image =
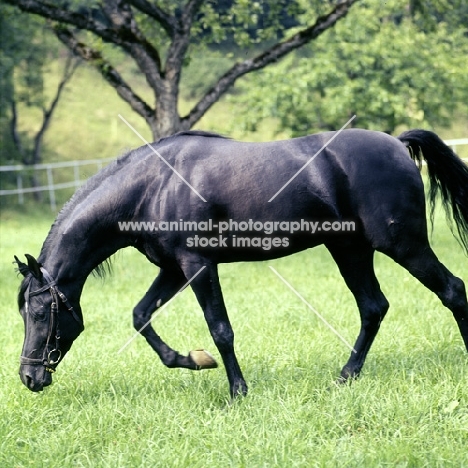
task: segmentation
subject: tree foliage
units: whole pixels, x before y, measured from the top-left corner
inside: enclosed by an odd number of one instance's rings
[[[302,6],[299,1],[274,0],[258,0],[253,2],[246,0],[223,1],[223,8],[219,8],[216,1],[190,0],[104,0],[100,1],[60,0],[0,0],[6,3],[18,6],[21,10],[48,19],[58,39],[72,51],[98,70],[103,78],[134,111],[144,118],[151,129],[155,139],[182,130],[190,129],[231,87],[242,76],[263,68],[318,37],[344,17],[357,0],[320,1],[314,0],[307,3],[314,14],[303,17],[304,22],[299,21],[294,34],[286,36],[281,18],[287,15],[297,14]],[[242,47],[253,46],[260,47],[261,53],[237,61],[209,87],[187,115],[181,116],[178,109],[179,88],[182,72],[193,50],[214,43],[225,41],[230,38]],[[148,101],[139,94],[124,72],[131,59],[145,79],[153,97]],[[116,46],[129,59],[123,64],[112,61],[112,52]]]
[[[236,103],[249,109],[249,113],[237,119],[235,123],[253,131],[266,118],[277,117],[279,131],[287,130],[294,136],[323,130],[338,129],[355,113],[358,118],[352,123],[360,127],[393,132],[399,125],[425,127],[435,125],[449,125],[454,111],[462,104],[468,102],[468,66],[466,59],[468,52],[468,40],[466,26],[459,21],[468,7],[462,2],[457,3],[461,14],[454,14],[453,3],[443,0],[431,4],[396,0],[385,2],[370,0],[364,2],[339,24],[301,52],[287,58],[277,65],[252,76],[243,86],[241,97],[236,99]]]
[[[42,36],[43,24],[36,18],[20,15],[11,8],[0,4],[0,90],[3,104],[0,108],[0,115],[4,117],[14,96],[19,100],[30,106],[41,105],[44,99],[43,92],[43,72],[48,55],[48,51],[51,44]],[[15,94],[15,83],[17,90]]]
[[[50,59],[57,50],[57,45],[46,28],[43,20],[13,11],[10,7],[0,4],[0,160],[19,161],[26,166],[41,163],[43,141],[65,86],[78,66],[78,62],[69,55],[65,62],[64,71],[51,100],[46,99],[44,88],[44,80]],[[37,108],[42,115],[36,128],[24,132],[20,131],[20,107],[29,111]],[[40,183],[35,172],[31,172],[29,175],[31,187],[38,187]],[[32,193],[37,202],[42,199],[41,192],[37,191]],[[5,183],[12,174],[2,174],[2,183]]]
[[[24,14],[19,14],[10,7],[0,4],[0,80],[1,106],[0,116],[3,130],[8,128],[9,138],[2,134],[2,140],[10,140],[14,146],[13,151],[8,147],[9,152],[18,155],[22,163],[28,165],[40,163],[43,137],[49,127],[53,114],[66,84],[71,78],[79,62],[69,56],[65,62],[63,74],[52,98],[47,101],[44,90],[44,77],[47,71],[49,61],[58,51],[57,44],[41,19]],[[24,134],[19,131],[19,110],[20,104],[27,109],[38,108],[42,116],[31,140],[31,132]]]

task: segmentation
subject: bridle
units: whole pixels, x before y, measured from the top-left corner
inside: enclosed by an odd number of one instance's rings
[[[26,308],[26,313],[29,314],[29,308],[28,304],[30,298],[49,290],[52,298],[52,302],[49,317],[49,328],[46,342],[42,358],[31,358],[21,355],[20,360],[21,365],[31,365],[33,366],[44,365],[47,372],[54,373],[57,366],[62,356],[60,348],[60,336],[58,311],[59,299],[65,306],[72,315],[76,322],[83,327],[83,323],[81,319],[76,313],[65,295],[59,290],[53,277],[41,266],[41,271],[46,282],[44,286],[34,291],[30,291],[30,283],[25,292],[24,296]],[[53,349],[51,343],[54,336],[55,344]]]

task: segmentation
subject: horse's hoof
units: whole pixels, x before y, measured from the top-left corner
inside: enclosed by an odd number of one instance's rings
[[[248,390],[247,386],[245,382],[246,381],[241,381],[231,389],[231,402],[233,402],[237,400],[241,397],[243,397],[247,396]]]
[[[353,381],[357,380],[359,376],[359,372],[357,371],[351,372],[347,371],[343,372],[343,370],[339,378],[335,381],[335,385],[338,386],[348,385],[352,384]]]
[[[194,350],[190,351],[189,356],[197,366],[197,370],[218,368],[217,362],[211,354],[205,350],[200,349],[198,350]]]
[[[341,376],[335,380],[334,383],[337,386],[342,386],[346,384],[350,384],[352,380],[352,377],[347,377]]]

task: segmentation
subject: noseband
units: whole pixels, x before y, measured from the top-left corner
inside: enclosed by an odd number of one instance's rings
[[[20,355],[20,361],[21,365],[44,365],[47,372],[53,373],[61,358],[60,341],[60,334],[58,316],[58,309],[59,299],[65,306],[72,315],[76,322],[83,326],[83,322],[73,309],[65,295],[56,287],[56,282],[48,272],[41,266],[42,274],[47,283],[39,289],[29,292],[30,286],[28,285],[24,296],[27,309],[26,313],[29,314],[29,299],[46,291],[49,290],[52,298],[52,302],[49,317],[49,329],[47,339],[42,358],[35,359]],[[49,351],[51,341],[55,334],[55,347]]]

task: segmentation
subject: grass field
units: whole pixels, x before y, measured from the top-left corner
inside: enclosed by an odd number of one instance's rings
[[[133,335],[131,311],[158,271],[135,251],[125,250],[116,255],[113,275],[104,280],[89,278],[82,299],[86,328],[54,376],[54,383],[41,394],[32,394],[22,385],[17,374],[23,337],[23,324],[16,307],[16,293],[20,280],[13,271],[13,255],[38,254],[53,219],[49,210],[9,206],[2,210],[0,222],[0,286],[2,363],[0,375],[0,467],[172,467],[176,468],[275,467],[468,467],[468,358],[452,315],[408,273],[383,256],[376,257],[376,271],[391,307],[370,354],[361,378],[350,386],[336,387],[333,383],[350,352],[346,347],[267,267],[272,264],[348,341],[354,342],[360,324],[354,301],[326,250],[320,247],[285,259],[265,263],[222,265],[220,271],[225,298],[236,335],[237,354],[249,386],[249,395],[229,406],[227,381],[224,369],[196,372],[166,369],[140,336],[120,356],[116,353]],[[97,85],[88,69],[81,68],[65,94],[45,140],[47,161],[113,157],[142,143],[117,117],[120,112],[149,139],[147,128],[105,85]],[[187,289],[158,316],[153,324],[170,345],[184,353],[191,349],[206,348],[220,361],[193,293]],[[451,235],[440,212],[431,244],[442,261],[468,284],[468,259]],[[248,140],[267,140],[278,136],[269,131],[268,122],[257,135],[239,135],[230,130],[231,107],[222,101],[200,123],[199,128],[215,130]],[[466,137],[467,119],[459,119],[451,130],[440,132],[444,138]],[[22,113],[22,128],[25,132],[37,118],[34,113]]]
[[[0,374],[0,467],[304,467],[468,467],[468,358],[451,313],[405,271],[383,256],[376,257],[376,270],[391,307],[368,358],[362,377],[350,386],[335,387],[333,383],[348,356],[348,349],[266,267],[272,264],[349,341],[354,341],[359,327],[358,312],[329,254],[321,247],[288,258],[266,263],[222,265],[220,271],[225,298],[236,335],[237,353],[251,392],[248,396],[228,406],[228,387],[223,367],[209,371],[168,370],[140,336],[120,356],[117,352],[133,334],[131,310],[158,271],[134,250],[124,250],[116,255],[113,274],[104,281],[91,277],[86,284],[82,300],[86,328],[54,376],[54,384],[38,395],[30,392],[21,383],[17,374],[24,327],[15,305],[18,282],[11,263],[14,254],[38,253],[52,220],[48,215],[3,211],[0,227],[1,275],[0,299],[2,323],[0,338],[3,353]],[[192,292],[186,289],[153,323],[164,339],[176,349],[184,352],[201,346],[211,351],[220,361]],[[468,284],[468,261],[446,227],[443,215],[438,213],[432,245],[442,261]]]

